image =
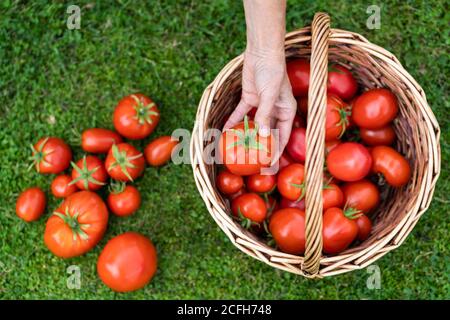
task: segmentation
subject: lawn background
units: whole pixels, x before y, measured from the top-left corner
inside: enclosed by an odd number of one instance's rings
[[[158,169],[147,167],[144,177],[135,183],[143,194],[144,204],[135,216],[124,219],[111,218],[106,236],[96,248],[84,256],[68,260],[57,259],[44,246],[42,237],[48,213],[36,223],[26,224],[14,215],[15,200],[20,191],[32,185],[38,185],[48,190],[52,178],[27,171],[30,144],[45,135],[56,135],[77,144],[76,133],[93,126],[112,128],[111,113],[121,96],[137,91],[145,92],[156,101],[162,113],[161,123],[151,137],[170,134],[175,128],[192,128],[198,102],[203,90],[226,63],[241,52],[245,45],[245,25],[241,1],[127,1],[69,2],[81,6],[81,30],[70,30],[66,26],[68,3],[37,1],[0,1],[0,187],[0,298],[5,299],[214,299],[317,299],[423,299],[450,298],[449,199],[450,186],[448,165],[450,158],[448,82],[449,16],[444,1],[382,1],[381,30],[366,29],[366,8],[373,2],[335,1],[288,1],[287,29],[292,30],[309,24],[315,12],[326,11],[331,14],[333,27],[355,31],[395,54],[411,74],[422,86],[441,126],[442,171],[431,206],[402,246],[376,262],[381,271],[381,290],[369,290],[365,284],[370,274],[363,270],[317,281],[313,281],[274,269],[247,256],[234,247],[209,215],[195,187],[190,166],[169,165]],[[113,293],[96,276],[96,259],[107,240],[124,231],[142,232],[153,240],[159,252],[159,269],[153,281],[145,289],[125,294]],[[79,265],[82,277],[81,290],[69,290],[66,285],[69,265]],[[59,203],[50,196],[49,212]],[[82,155],[80,147],[73,147],[77,158]]]

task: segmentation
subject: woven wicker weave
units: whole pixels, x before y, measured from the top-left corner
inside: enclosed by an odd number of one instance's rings
[[[400,246],[430,204],[440,169],[439,126],[426,100],[425,94],[420,86],[405,70],[395,56],[384,49],[371,43],[359,34],[337,29],[330,29],[330,20],[327,14],[317,12],[311,26],[286,34],[285,46],[287,59],[303,57],[310,59],[311,69],[308,108],[306,174],[306,250],[304,256],[296,256],[275,250],[247,231],[231,218],[229,204],[220,194],[215,187],[216,166],[205,163],[203,156],[206,146],[210,143],[204,133],[209,128],[220,128],[239,102],[241,91],[241,75],[243,60],[242,54],[229,62],[206,89],[200,101],[192,136],[190,153],[196,184],[210,214],[236,247],[249,255],[274,267],[308,277],[314,278],[334,275],[366,267],[390,251]],[[327,70],[329,61],[338,63],[352,70],[360,85],[367,88],[386,87],[395,93],[399,100],[400,112],[393,125],[399,140],[395,146],[409,161],[413,169],[413,175],[408,185],[400,189],[386,188],[382,195],[382,204],[370,215],[374,224],[370,237],[360,245],[351,248],[336,256],[322,256],[322,174],[324,159],[324,136]]]

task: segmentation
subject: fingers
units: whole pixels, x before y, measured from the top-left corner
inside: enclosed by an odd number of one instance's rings
[[[242,121],[244,117],[252,107],[252,106],[248,104],[241,99],[241,100],[236,108],[230,116],[226,123],[225,124],[223,129],[225,130],[231,128],[241,121]]]
[[[273,118],[275,118],[275,115],[273,115],[275,101],[277,96],[273,94],[268,94],[262,93],[260,99],[260,103],[257,110],[255,117],[255,121],[258,125],[259,129],[259,135],[263,137],[268,137],[270,134],[271,123]]]

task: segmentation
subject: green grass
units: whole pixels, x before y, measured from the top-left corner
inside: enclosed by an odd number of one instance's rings
[[[326,298],[331,299],[421,299],[450,298],[449,204],[450,120],[449,92],[448,29],[449,16],[444,1],[383,1],[381,30],[369,30],[365,27],[367,2],[327,1],[291,1],[288,7],[287,29],[291,30],[309,24],[314,13],[322,10],[331,13],[333,26],[357,32],[394,53],[426,92],[429,103],[441,125],[442,171],[431,206],[402,246],[375,263],[381,268],[382,284],[380,291],[366,288],[367,270],[362,270],[318,281],[313,281],[274,269],[245,255],[234,247],[209,215],[195,187],[190,166],[169,165],[159,169],[147,168],[144,177],[136,183],[143,194],[144,204],[135,216],[125,219],[111,218],[106,236],[96,248],[84,256],[68,260],[57,259],[43,246],[43,233],[48,212],[39,222],[28,224],[19,220],[14,213],[15,200],[20,191],[34,184],[48,190],[51,178],[26,171],[30,143],[45,135],[56,135],[77,143],[73,132],[94,126],[112,128],[111,113],[117,101],[126,94],[139,90],[151,96],[158,104],[162,113],[161,122],[152,137],[169,134],[176,128],[192,128],[198,102],[203,90],[226,63],[245,47],[245,26],[241,1],[139,1],[118,1],[108,5],[103,1],[82,3],[81,31],[66,29],[66,5],[59,1],[57,5],[38,0],[29,5],[18,1],[1,1],[0,6],[0,207],[0,299],[174,299],[249,298],[288,299]],[[106,241],[116,235],[131,230],[143,233],[153,240],[159,252],[159,269],[154,279],[145,289],[126,294],[116,294],[103,285],[96,275],[96,260]],[[79,265],[82,275],[81,290],[69,290],[66,285],[69,265]],[[50,196],[49,212],[59,203]],[[82,156],[81,148],[74,147],[76,157]]]

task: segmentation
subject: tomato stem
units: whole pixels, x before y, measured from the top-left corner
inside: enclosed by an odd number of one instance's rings
[[[87,164],[86,155],[84,155],[81,168],[76,165],[76,163],[72,162],[71,163],[72,166],[74,170],[78,172],[79,176],[75,179],[71,181],[68,185],[72,185],[78,182],[78,181],[82,181],[85,189],[89,191],[89,182],[93,184],[100,185],[105,185],[105,183],[99,181],[94,178],[93,175],[100,167],[99,165],[91,170],[88,169]]]
[[[131,96],[135,101],[138,104],[134,106],[134,108],[136,112],[135,119],[139,121],[137,122],[141,125],[142,125],[146,123],[151,124],[153,123],[153,118],[152,120],[151,116],[157,116],[158,114],[157,112],[150,110],[155,106],[156,106],[154,102],[152,102],[146,105],[135,95],[131,95]]]
[[[258,131],[258,126],[259,125],[255,124],[255,128],[249,128],[248,117],[247,114],[244,118],[244,133],[240,130],[234,129],[230,129],[230,132],[234,133],[238,138],[238,140],[231,143],[227,146],[227,149],[233,148],[239,146],[243,146],[245,150],[252,149],[261,150],[267,152],[269,152],[264,145],[258,141],[257,137]]]
[[[128,171],[128,168],[136,168],[136,166],[130,161],[134,160],[143,156],[142,153],[140,153],[134,156],[128,156],[126,151],[119,151],[118,147],[114,144],[112,147],[112,153],[115,161],[109,166],[108,171],[109,171],[118,165],[127,178],[131,181],[133,181],[133,179],[130,175]]]
[[[87,240],[89,237],[87,233],[81,228],[90,226],[88,225],[90,224],[81,224],[78,220],[79,212],[77,212],[71,216],[68,207],[66,207],[63,215],[62,213],[55,211],[53,214],[61,219],[69,226],[73,233],[73,241],[77,240],[77,236],[78,236],[83,240]]]

